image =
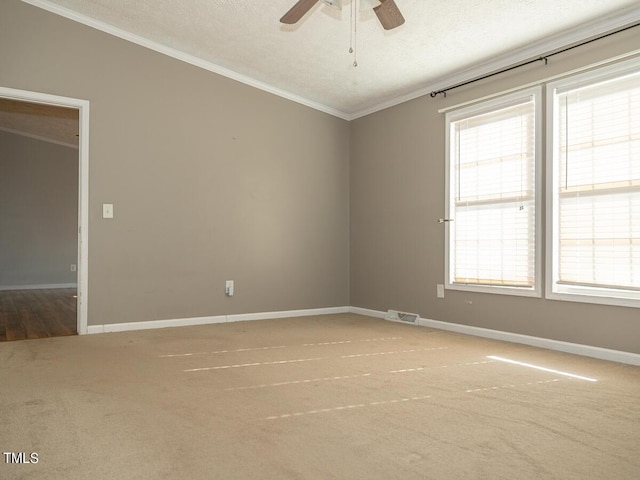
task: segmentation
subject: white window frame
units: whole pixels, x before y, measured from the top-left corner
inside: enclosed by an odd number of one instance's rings
[[[546,98],[546,210],[546,258],[545,295],[547,299],[598,304],[634,307],[640,308],[640,291],[622,290],[572,285],[560,285],[555,282],[559,276],[559,256],[556,250],[556,246],[558,239],[558,221],[557,206],[554,193],[557,187],[556,182],[554,154],[556,141],[555,127],[557,120],[557,112],[555,98],[556,90],[565,90],[569,87],[578,88],[623,76],[640,70],[640,59],[636,58],[556,81],[547,83]]]
[[[445,160],[445,194],[446,198],[445,213],[446,219],[451,219],[451,192],[455,191],[455,180],[451,174],[452,167],[450,146],[451,138],[451,123],[465,117],[498,109],[513,103],[521,99],[534,98],[535,106],[534,123],[535,139],[534,144],[535,152],[534,159],[535,171],[534,175],[535,215],[534,225],[535,231],[534,288],[493,285],[476,285],[455,283],[451,282],[451,267],[453,251],[451,247],[450,222],[445,222],[445,288],[451,290],[510,295],[540,298],[542,294],[541,281],[541,248],[542,244],[541,221],[541,202],[542,170],[541,166],[542,142],[542,86],[535,86],[495,98],[479,102],[464,108],[446,113]]]

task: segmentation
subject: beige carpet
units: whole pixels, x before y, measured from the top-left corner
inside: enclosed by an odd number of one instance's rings
[[[4,452],[38,453],[37,464],[8,464],[0,456],[0,479],[503,479],[640,479],[640,368],[544,350],[346,314],[336,315],[0,343],[0,449]],[[488,358],[490,355],[531,365],[525,366]],[[539,370],[535,365],[559,372]]]

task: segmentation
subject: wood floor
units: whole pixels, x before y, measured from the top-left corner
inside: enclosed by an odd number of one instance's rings
[[[10,290],[0,291],[0,342],[17,340],[43,338],[57,336],[75,335],[77,331],[76,308],[76,288],[65,288],[63,289],[24,290]]]

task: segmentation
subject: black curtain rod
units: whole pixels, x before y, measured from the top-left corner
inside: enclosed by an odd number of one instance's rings
[[[482,80],[522,67],[533,63],[543,61],[546,65],[548,62],[548,58],[568,51],[573,49],[593,42],[633,28],[639,26],[640,26],[640,22],[628,26],[596,37],[551,53],[548,53],[537,58],[513,65],[486,75],[482,76],[439,90],[430,92],[430,96],[433,98],[440,94],[446,97],[446,92]]]

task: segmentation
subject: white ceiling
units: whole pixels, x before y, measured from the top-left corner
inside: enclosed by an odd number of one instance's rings
[[[379,3],[374,0],[359,0],[361,9],[357,16],[357,67],[352,66],[353,56],[348,53],[350,42],[350,1],[345,0],[341,11],[320,2],[295,26],[280,25],[279,19],[297,0],[22,0],[27,2],[252,85],[343,118],[351,119],[464,79],[519,61],[536,57],[564,45],[640,20],[640,2],[636,0],[395,0],[406,20],[405,24],[391,31],[383,31],[371,7]]]

